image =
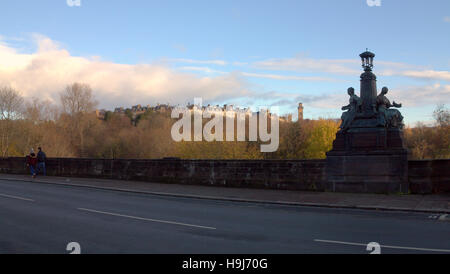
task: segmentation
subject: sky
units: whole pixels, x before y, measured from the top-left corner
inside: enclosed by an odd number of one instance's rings
[[[30,100],[36,98],[58,102],[58,95],[69,83],[80,82],[90,84],[101,108],[129,107],[138,104],[142,105],[164,103],[184,105],[198,97],[203,99],[203,104],[231,104],[242,107],[279,106],[281,114],[292,113],[296,116],[298,103],[303,102],[305,118],[340,118],[340,107],[348,103],[347,88],[351,86],[359,93],[359,77],[362,72],[359,55],[367,48],[376,54],[373,71],[377,76],[378,92],[384,85],[389,88],[388,98],[403,105],[401,111],[408,126],[420,121],[428,123],[433,120],[432,113],[438,104],[450,105],[450,1],[446,0],[276,0],[182,0],[178,1],[70,0],[1,0],[0,8],[0,86],[12,86]]]

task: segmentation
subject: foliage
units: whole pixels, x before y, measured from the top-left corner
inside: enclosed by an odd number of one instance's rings
[[[417,123],[416,127],[412,128],[406,128],[404,132],[407,146],[411,153],[411,158],[416,159],[446,159],[450,158],[450,111],[440,104],[435,110],[433,115],[436,121],[436,126],[427,126],[422,123]]]
[[[293,122],[280,122],[280,140],[279,149],[272,153],[260,153],[260,142],[239,142],[235,141],[215,142],[174,142],[171,137],[171,129],[175,119],[170,118],[170,113],[149,110],[136,116],[128,108],[124,114],[107,111],[103,119],[97,118],[94,111],[97,103],[89,85],[76,83],[67,87],[61,92],[59,106],[35,98],[26,103],[18,91],[6,87],[0,88],[0,110],[2,110],[0,120],[0,157],[23,156],[29,153],[31,148],[42,146],[49,157],[133,158],[152,158],[175,157],[186,159],[322,159],[331,148],[340,121],[330,119],[308,120]],[[426,126],[420,123],[414,128],[406,128],[404,132],[407,146],[411,152],[412,159],[438,158],[450,158],[450,115],[448,110],[442,105],[437,107],[433,114],[436,121],[435,126]]]

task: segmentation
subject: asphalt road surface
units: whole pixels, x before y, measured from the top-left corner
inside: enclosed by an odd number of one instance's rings
[[[258,253],[370,253],[366,246],[372,242],[380,244],[380,253],[450,253],[450,221],[438,221],[437,215],[417,213],[371,211],[257,204],[170,197],[37,183],[0,180],[0,253],[70,253],[67,249],[68,244],[74,242],[79,244],[81,253]]]

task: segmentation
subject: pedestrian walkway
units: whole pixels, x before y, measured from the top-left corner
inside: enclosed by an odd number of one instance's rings
[[[380,210],[393,210],[438,213],[450,213],[450,193],[444,194],[422,195],[409,195],[345,193],[277,190],[265,189],[233,188],[227,187],[190,185],[166,184],[146,182],[88,178],[46,177],[40,177],[33,179],[28,176],[22,175],[0,174],[0,180],[19,181],[29,181],[65,185],[71,185],[94,188],[162,195],[208,199],[235,201],[310,206]]]

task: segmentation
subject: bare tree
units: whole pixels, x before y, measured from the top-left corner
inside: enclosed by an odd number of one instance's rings
[[[23,114],[25,119],[32,121],[33,123],[46,122],[44,121],[56,120],[58,116],[58,110],[56,106],[52,102],[48,100],[43,101],[37,98],[32,98],[31,100],[26,102],[24,112]]]
[[[70,142],[81,157],[85,156],[85,139],[88,129],[94,125],[93,113],[98,103],[95,99],[92,93],[92,90],[88,84],[76,83],[68,85],[60,95],[61,104],[63,112],[66,114],[66,118],[60,120],[65,121],[64,126],[65,130],[69,132],[71,138]]]
[[[438,125],[439,126],[444,127],[450,125],[450,111],[446,108],[444,104],[439,104],[436,108],[433,113],[433,117],[434,117]]]
[[[12,120],[16,119],[20,117],[23,105],[24,100],[20,93],[14,89],[10,87],[0,87],[0,119],[5,120]]]
[[[64,112],[70,115],[75,115],[81,113],[85,113],[94,111],[98,103],[94,98],[93,93],[92,95],[92,90],[88,84],[76,83],[67,86],[64,91],[60,94],[60,98],[62,106]]]
[[[7,157],[11,144],[12,137],[16,134],[14,120],[21,118],[23,109],[24,100],[20,93],[14,89],[10,87],[0,87],[0,136],[1,140],[0,145],[0,152],[2,157]]]

